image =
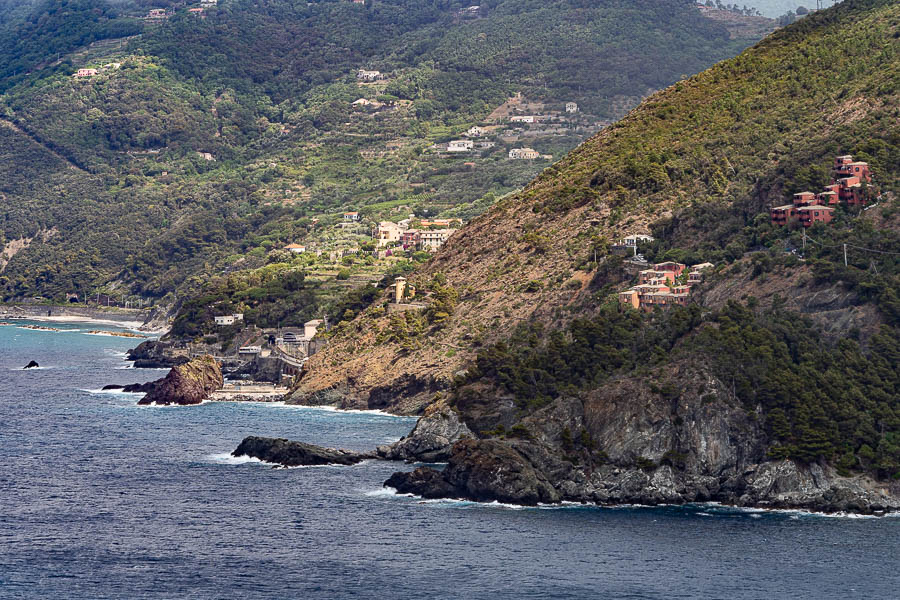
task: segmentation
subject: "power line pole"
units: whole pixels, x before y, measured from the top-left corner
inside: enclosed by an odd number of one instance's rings
[[[807,237],[806,233],[806,229],[804,227],[803,231],[802,242],[802,248],[805,254],[806,242],[806,237]]]
[[[846,268],[848,266],[847,253],[847,245],[845,242],[843,245],[844,259],[844,263]]]

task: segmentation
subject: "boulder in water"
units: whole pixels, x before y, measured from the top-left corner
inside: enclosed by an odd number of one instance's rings
[[[374,453],[360,453],[337,449],[326,448],[310,444],[278,438],[247,436],[232,454],[234,457],[247,456],[288,467],[308,465],[353,465],[366,459],[375,457]]]
[[[157,404],[162,405],[187,405],[198,404],[209,397],[213,392],[221,388],[224,382],[220,367],[213,357],[208,355],[191,360],[187,363],[173,367],[165,378],[146,384],[142,384],[141,388],[133,391],[147,391],[146,395],[137,403],[141,405]],[[132,391],[126,387],[123,391]]]
[[[23,368],[25,369],[39,368],[39,364],[36,361],[32,360]]]

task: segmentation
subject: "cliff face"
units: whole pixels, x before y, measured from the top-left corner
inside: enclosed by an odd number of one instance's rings
[[[833,468],[818,462],[805,466],[790,460],[772,460],[766,457],[766,437],[759,414],[747,411],[729,397],[727,387],[702,368],[685,365],[672,375],[688,383],[675,397],[667,397],[650,384],[659,374],[620,378],[579,398],[564,398],[520,421],[516,432],[501,439],[461,440],[449,449],[449,466],[441,473],[423,466],[410,473],[398,472],[384,484],[400,491],[430,498],[445,497],[530,504],[566,501],[606,504],[650,504],[716,501],[734,505],[776,508],[799,508],[831,512],[846,511],[867,513],[900,509],[900,482],[879,482],[865,476],[843,477]],[[489,417],[478,407],[469,407],[463,418],[486,426],[503,420],[502,410]]]
[[[151,389],[137,404],[146,405],[154,404],[161,405],[175,404],[182,405],[199,404],[223,385],[223,378],[219,365],[212,356],[205,356],[193,359],[186,363],[173,367],[166,377],[153,383]]]

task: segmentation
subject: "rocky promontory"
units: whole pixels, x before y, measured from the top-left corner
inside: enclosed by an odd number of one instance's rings
[[[203,356],[192,360],[184,364],[173,367],[164,378],[148,384],[143,384],[143,388],[135,391],[147,391],[146,395],[137,403],[141,405],[155,404],[160,405],[167,405],[171,404],[184,405],[198,404],[209,397],[213,392],[221,388],[223,384],[223,378],[221,370],[215,359],[210,356]]]
[[[461,419],[459,414],[445,402],[439,402],[429,406],[410,434],[394,444],[377,447],[378,457],[390,460],[401,460],[409,462],[446,462],[450,457],[453,444],[462,439],[476,437]]]
[[[126,360],[133,361],[135,368],[170,368],[187,363],[189,359],[184,356],[176,356],[171,351],[174,343],[151,340],[140,343],[140,344],[127,352]]]
[[[333,449],[281,438],[276,438],[249,436],[244,439],[232,454],[234,457],[247,456],[286,467],[324,465],[351,465],[359,463],[363,460],[376,457],[374,453],[361,453],[337,449]]]

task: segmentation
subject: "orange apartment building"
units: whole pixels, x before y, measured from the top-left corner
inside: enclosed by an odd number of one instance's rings
[[[643,270],[639,274],[639,284],[618,294],[619,302],[635,309],[650,311],[656,307],[667,308],[673,306],[686,306],[689,301],[691,286],[702,282],[702,272],[706,269],[713,267],[712,263],[705,263],[694,265],[687,274],[687,284],[678,280],[683,279],[687,268],[684,264],[672,262],[656,263],[652,269]]]
[[[833,218],[833,207],[843,202],[850,206],[861,206],[866,204],[868,200],[864,184],[870,184],[873,178],[867,162],[854,161],[851,155],[836,156],[832,170],[833,176],[832,184],[825,186],[825,190],[817,194],[807,191],[794,194],[792,204],[774,207],[770,211],[770,218],[773,225],[785,226],[792,221],[796,221],[808,228],[817,222],[830,223]]]

